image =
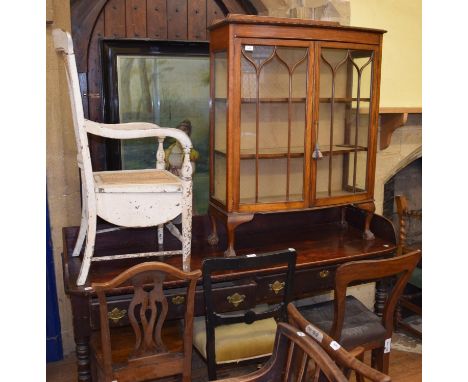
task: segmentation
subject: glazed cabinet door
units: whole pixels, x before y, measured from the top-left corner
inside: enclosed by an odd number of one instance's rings
[[[373,185],[374,181],[378,98],[376,85],[379,53],[376,47],[367,45],[320,43],[316,48],[314,115],[314,128],[312,132],[313,149],[312,156],[313,160],[312,171],[313,186],[312,191],[312,204],[320,206],[369,200],[373,197]]]
[[[310,133],[308,116],[310,84],[309,75],[312,45],[302,42],[290,42],[242,39],[236,46],[240,65],[238,69],[240,77],[237,86],[239,118],[238,123],[238,139],[234,140],[233,150],[238,156],[238,174],[233,174],[239,181],[239,192],[238,199],[234,201],[240,211],[267,211],[306,207],[308,203],[309,183],[309,165],[306,160],[310,147],[306,138]]]

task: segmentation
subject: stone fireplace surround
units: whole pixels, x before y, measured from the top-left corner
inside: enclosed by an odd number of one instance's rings
[[[395,130],[391,138],[391,142],[389,146],[383,150],[378,149],[376,161],[376,174],[374,195],[375,199],[376,213],[385,216],[384,212],[385,196],[385,186],[395,175],[401,171],[407,171],[407,165],[416,164],[418,159],[422,162],[422,113],[417,114],[409,114],[408,119],[405,125]],[[349,293],[360,299],[368,308],[372,308],[374,304],[374,296],[375,286],[373,283],[349,288]],[[415,190],[411,191],[411,195],[406,195],[410,209],[415,210],[421,209],[421,188],[419,191],[419,201],[411,201],[412,197]],[[409,170],[412,177],[417,177],[417,169]],[[396,229],[398,229],[397,220],[395,217],[393,221]],[[386,205],[392,202],[387,200]]]

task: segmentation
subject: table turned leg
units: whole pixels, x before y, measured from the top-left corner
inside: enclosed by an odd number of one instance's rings
[[[91,381],[90,362],[89,341],[89,337],[84,337],[82,338],[76,338],[75,341],[76,345],[77,367],[78,377],[78,381]]]
[[[375,293],[375,299],[374,310],[376,314],[380,317],[382,317],[385,304],[387,298],[388,290],[388,286],[385,280],[381,280],[381,281],[376,282]]]
[[[91,381],[90,360],[90,354],[89,341],[91,333],[89,306],[89,296],[85,295],[71,295],[70,298],[72,310],[75,345],[77,361],[77,365],[78,381]]]

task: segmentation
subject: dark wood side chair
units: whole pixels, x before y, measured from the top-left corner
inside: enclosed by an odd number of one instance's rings
[[[278,381],[285,382],[299,382],[306,381],[311,382],[326,381],[343,382],[348,380],[341,370],[326,352],[313,340],[302,331],[295,327],[287,323],[279,322],[277,328],[273,353],[267,363],[260,369],[248,375],[219,380],[219,382],[274,382]]]
[[[422,309],[420,303],[422,299],[422,262],[421,260],[417,266],[416,266],[400,299],[396,315],[396,322],[397,328],[402,328],[414,335],[422,339],[422,331],[418,328],[406,322],[402,316],[403,310],[407,310],[413,315],[422,317]],[[398,254],[402,254],[407,252],[410,250],[407,246],[407,221],[411,216],[416,215],[416,217],[421,218],[421,213],[415,213],[409,209],[406,197],[402,195],[397,195],[395,199],[399,221],[399,233]]]
[[[370,381],[375,382],[391,382],[391,377],[374,369],[362,362],[364,351],[363,347],[354,348],[351,353],[346,350],[328,335],[305,319],[294,305],[291,302],[288,306],[288,317],[290,324],[309,335],[315,342],[319,344],[322,349],[326,351],[333,361],[342,369],[344,374],[349,378],[353,370],[356,375],[356,379],[361,381],[365,378]]]
[[[398,301],[415,267],[421,258],[421,251],[417,250],[406,254],[386,259],[349,262],[338,267],[335,275],[334,300],[299,308],[305,319],[312,323],[342,345],[346,350],[350,351],[361,346],[365,350],[372,350],[372,366],[385,374],[388,374],[390,349],[393,330],[395,309]],[[357,281],[374,281],[396,276],[396,280],[388,296],[384,308],[382,318],[378,316],[363,305],[359,300],[352,296],[346,296],[347,287]]]
[[[282,251],[225,258],[206,258],[202,265],[205,306],[205,317],[196,318],[194,326],[194,345],[207,363],[209,380],[215,380],[217,376],[217,365],[263,358],[271,355],[275,338],[277,321],[287,321],[287,305],[291,299],[296,259],[296,252],[293,248]],[[216,272],[232,270],[252,270],[252,282],[255,286],[255,270],[263,268],[278,268],[279,273],[283,272],[285,276],[283,288],[278,294],[279,303],[267,306],[256,305],[255,292],[250,300],[244,295],[237,293],[228,297],[229,304],[216,297],[212,285],[212,279],[216,277]]]
[[[173,375],[181,374],[183,382],[189,382],[191,378],[191,368],[194,301],[196,282],[201,275],[200,270],[187,273],[162,262],[147,262],[131,267],[108,282],[91,284],[98,297],[100,314],[100,333],[93,334],[90,343],[93,380],[109,382],[114,381],[141,381],[160,378]],[[164,334],[163,327],[168,310],[168,303],[163,292],[163,281],[169,277],[188,281],[182,345],[177,343],[176,349],[170,349],[163,341]],[[128,317],[132,328],[110,328],[109,323],[107,296],[119,286],[133,288],[133,296],[128,309]]]

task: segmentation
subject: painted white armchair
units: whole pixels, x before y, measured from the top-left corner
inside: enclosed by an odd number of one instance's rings
[[[56,50],[64,58],[66,69],[76,142],[78,150],[77,157],[82,179],[82,218],[78,237],[72,256],[79,256],[85,239],[86,243],[81,267],[76,285],[84,285],[92,261],[102,261],[134,257],[177,255],[182,254],[183,271],[190,271],[192,208],[192,170],[190,160],[190,152],[192,145],[189,137],[179,129],[171,128],[163,128],[151,123],[104,124],[86,120],[84,116],[72,39],[69,33],[55,28],[53,35]],[[98,216],[111,223],[123,227],[141,227],[158,226],[158,245],[163,246],[163,224],[168,223],[170,231],[182,242],[182,250],[147,252],[108,256],[93,256],[96,234],[96,221]],[[116,139],[131,139],[149,137],[154,137],[159,141],[156,162],[156,169],[93,172],[91,161],[87,134]],[[165,170],[165,158],[163,143],[165,137],[171,137],[179,141],[184,153],[183,163],[180,177]],[[169,221],[182,214],[182,233]]]

